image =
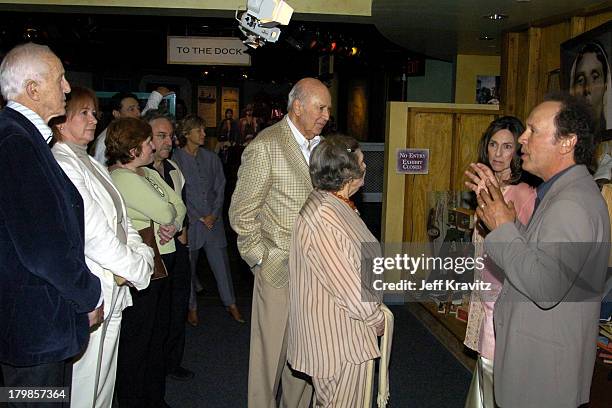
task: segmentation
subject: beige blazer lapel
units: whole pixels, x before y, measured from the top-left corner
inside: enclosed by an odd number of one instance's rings
[[[310,186],[311,182],[309,171],[309,167],[294,136],[293,135],[285,117],[282,124],[282,135],[283,141],[282,146],[290,163],[292,163],[306,183]]]

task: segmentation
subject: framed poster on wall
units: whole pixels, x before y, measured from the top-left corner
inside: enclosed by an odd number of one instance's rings
[[[561,89],[568,91],[573,95],[585,98],[586,102],[593,108],[596,132],[602,141],[612,140],[612,88],[610,58],[612,54],[612,21],[611,21],[571,39],[561,44]]]
[[[221,117],[224,118],[227,109],[232,109],[233,113],[234,120],[240,117],[239,106],[239,88],[227,87],[222,87],[221,108]]]
[[[217,86],[198,86],[198,115],[205,120],[207,127],[217,127]]]

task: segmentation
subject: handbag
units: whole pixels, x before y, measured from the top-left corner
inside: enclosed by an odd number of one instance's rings
[[[168,273],[162,258],[159,251],[155,237],[153,220],[149,226],[138,231],[144,243],[153,249],[154,253],[154,270],[150,280],[154,280],[168,277]]]

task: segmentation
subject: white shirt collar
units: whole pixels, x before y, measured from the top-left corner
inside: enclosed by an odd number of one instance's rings
[[[287,114],[286,119],[291,131],[295,139],[298,144],[303,155],[307,163],[309,163],[310,155],[311,151],[319,144],[320,140],[320,136],[318,135],[311,139],[312,146],[311,146],[310,150],[308,149],[309,145],[309,140],[305,138],[297,128],[292,122]]]
[[[6,106],[18,112],[26,117],[37,129],[41,134],[46,143],[49,143],[53,135],[53,133],[51,129],[38,114],[33,111],[27,107],[17,102],[10,100]]]

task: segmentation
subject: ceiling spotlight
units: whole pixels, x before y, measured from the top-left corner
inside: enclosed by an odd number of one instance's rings
[[[496,38],[487,35],[483,35],[479,37],[479,40],[484,41],[491,41],[495,39]]]
[[[483,16],[483,18],[489,19],[493,21],[500,21],[508,18],[508,15],[504,14],[492,13],[494,14],[491,14]]]
[[[247,38],[243,41],[245,45],[253,48],[257,48],[263,45],[267,42],[277,42],[281,32],[277,25],[287,25],[291,18],[294,9],[282,0],[247,0],[247,10],[243,12],[239,16],[240,10],[236,11],[235,17],[239,24],[239,28]]]

